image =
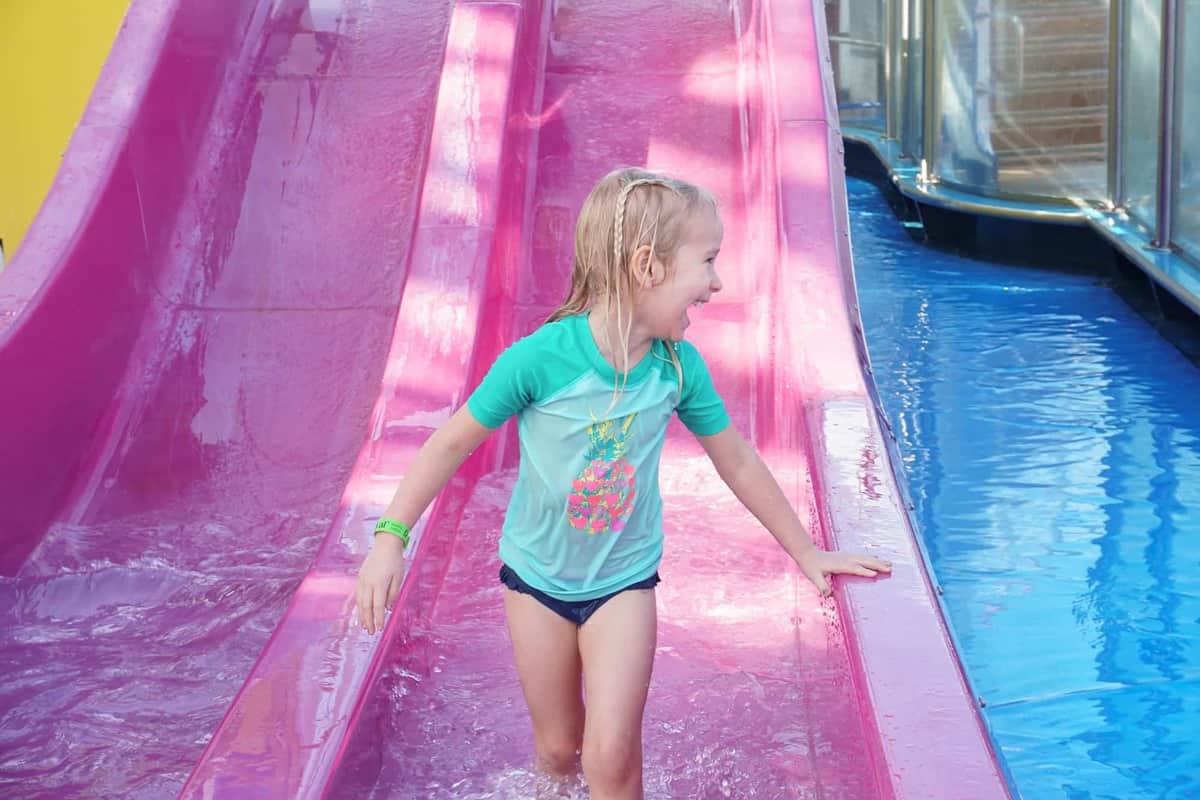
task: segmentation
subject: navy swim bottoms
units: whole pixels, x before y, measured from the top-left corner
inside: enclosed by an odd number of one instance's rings
[[[510,589],[533,597],[550,610],[578,626],[582,626],[603,604],[624,591],[648,589],[652,589],[661,581],[658,573],[602,597],[580,601],[566,601],[555,598],[527,584],[507,565],[502,565],[499,575],[500,581]]]

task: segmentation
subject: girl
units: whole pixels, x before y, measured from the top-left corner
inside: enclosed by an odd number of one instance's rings
[[[580,763],[595,800],[642,798],[641,725],[656,644],[655,588],[662,551],[662,503],[658,489],[658,463],[670,415],[674,412],[702,444],[725,483],[770,532],[824,596],[830,593],[828,574],[874,575],[891,567],[877,558],[818,550],[760,457],[732,426],[700,353],[685,340],[689,308],[706,302],[723,287],[714,266],[724,232],[713,197],[698,186],[629,167],[606,175],[586,198],[577,223],[571,289],[566,301],[543,327],[504,351],[467,403],[420,449],[377,529],[376,541],[358,576],[357,603],[361,623],[371,633],[380,628],[401,584],[409,529],[470,452],[512,415],[519,416],[520,467],[499,545],[507,618],[519,677],[532,718],[539,769],[557,777],[573,775]]]

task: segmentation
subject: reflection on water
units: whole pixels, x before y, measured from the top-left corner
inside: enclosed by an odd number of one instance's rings
[[[1200,716],[1200,420],[1200,372],[1096,278],[982,263],[912,244],[873,185],[850,180],[852,222],[862,311],[879,391],[897,435],[924,539],[971,679],[988,704],[986,713],[1024,799],[1184,797],[1200,795],[1200,751],[1190,742]]]

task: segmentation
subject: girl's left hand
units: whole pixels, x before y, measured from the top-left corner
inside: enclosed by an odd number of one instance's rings
[[[827,576],[834,574],[848,574],[874,578],[880,572],[891,573],[891,563],[866,554],[854,554],[837,551],[826,551],[814,547],[798,559],[797,563],[804,574],[814,585],[825,598],[831,595],[831,588]]]

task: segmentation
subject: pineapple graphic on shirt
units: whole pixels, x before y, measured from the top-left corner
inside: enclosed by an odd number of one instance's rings
[[[586,456],[588,463],[582,472],[574,479],[566,513],[572,527],[590,534],[621,531],[632,509],[636,494],[635,485],[635,470],[624,457],[635,413],[620,419],[593,422],[588,428],[589,446]]]

